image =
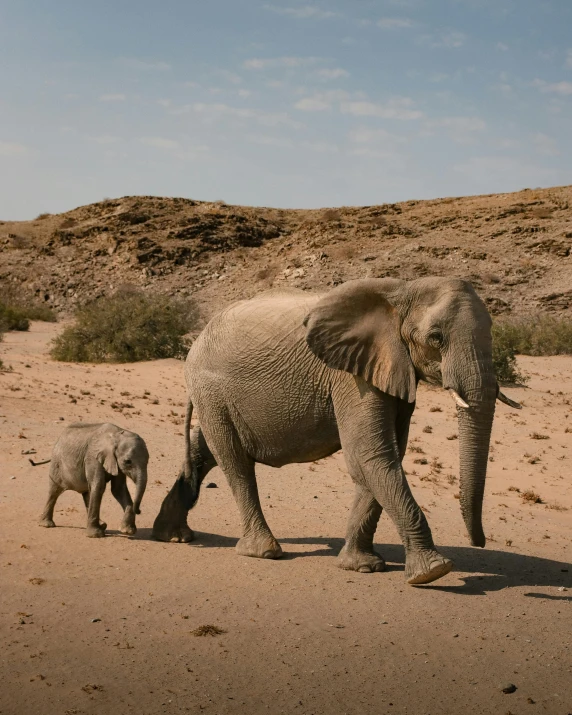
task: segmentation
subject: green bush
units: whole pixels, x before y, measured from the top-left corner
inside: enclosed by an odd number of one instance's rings
[[[57,317],[53,310],[47,306],[40,303],[35,299],[28,296],[24,295],[18,290],[11,287],[3,287],[0,291],[0,330],[8,331],[6,330],[27,331],[31,320],[36,320],[50,322],[57,322]]]
[[[526,377],[518,371],[515,358],[516,354],[536,356],[549,356],[567,354],[572,354],[572,319],[545,315],[537,315],[526,319],[522,318],[512,319],[499,319],[493,323],[493,359],[499,381],[505,383],[526,382]]]
[[[13,330],[20,331],[27,331],[29,328],[29,320],[26,316],[25,311],[18,307],[13,306],[0,302],[0,329],[3,331]]]
[[[76,311],[75,322],[54,339],[51,355],[55,360],[70,362],[131,362],[185,356],[188,349],[183,337],[196,326],[199,316],[196,306],[190,301],[173,300],[163,295],[150,295],[134,289],[122,289],[111,296],[97,299]]]

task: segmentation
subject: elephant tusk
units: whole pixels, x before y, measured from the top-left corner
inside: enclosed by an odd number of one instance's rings
[[[451,389],[448,390],[458,406],[466,409],[470,408],[469,404],[461,398],[461,397],[455,390]]]
[[[522,405],[517,402],[512,400],[505,395],[499,390],[497,397],[498,400],[513,408],[514,409],[522,409]]]

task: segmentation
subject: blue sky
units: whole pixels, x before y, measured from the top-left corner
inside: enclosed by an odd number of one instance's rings
[[[262,0],[1,0],[0,11],[0,219],[29,219],[41,212],[58,212],[108,197],[138,194],[173,195],[243,204],[290,207],[361,205],[408,199],[495,192],[572,183],[572,2],[568,0],[339,0]]]

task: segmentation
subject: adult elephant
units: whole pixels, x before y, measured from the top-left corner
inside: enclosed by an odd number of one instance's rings
[[[342,448],[356,492],[339,564],[342,568],[364,571],[382,571],[386,564],[373,548],[373,538],[383,507],[396,525],[406,552],[405,576],[409,584],[429,583],[449,572],[454,564],[436,550],[426,518],[411,493],[402,466],[419,379],[450,389],[457,402],[459,428],[461,509],[472,545],[485,546],[481,515],[490,437],[496,398],[518,407],[499,392],[492,361],[491,318],[469,282],[457,279],[429,277],[407,282],[390,278],[352,280],[320,296],[297,290],[272,290],[232,305],[212,319],[189,351],[184,370],[190,396],[186,422],[186,459],[182,472],[163,502],[152,531],[157,540],[190,541],[194,536],[187,524],[187,513],[197,500],[201,481],[217,463],[226,475],[241,514],[243,534],[236,547],[240,555],[275,559],[283,554],[262,513],[255,476],[256,461],[273,467],[318,460]],[[199,409],[200,426],[189,432],[193,404]]]

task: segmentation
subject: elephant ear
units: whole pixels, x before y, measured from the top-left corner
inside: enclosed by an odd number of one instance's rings
[[[401,321],[397,311],[385,296],[383,281],[362,279],[348,282],[334,289],[318,302],[305,319],[304,324],[307,328],[306,341],[311,351],[329,367],[359,376],[385,393],[413,403],[416,393],[416,379],[414,367],[406,346],[401,337],[400,329]]]
[[[102,441],[100,448],[97,454],[97,460],[100,462],[107,473],[116,476],[119,474],[119,469],[115,453],[115,442],[108,434]]]

